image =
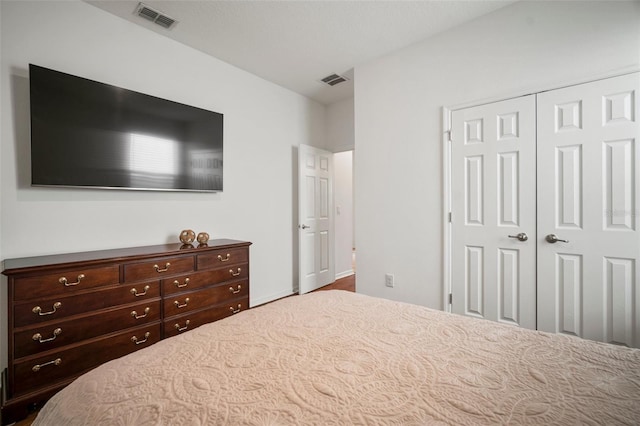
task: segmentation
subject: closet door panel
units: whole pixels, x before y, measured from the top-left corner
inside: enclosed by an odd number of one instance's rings
[[[536,329],[535,269],[535,195],[536,191],[535,170],[535,96],[527,96],[452,112],[452,185],[452,312]]]
[[[600,341],[640,347],[640,235],[637,222],[640,211],[639,157],[638,142],[640,131],[638,116],[638,93],[640,89],[640,73],[626,75],[537,94],[538,170],[538,199],[537,204],[538,236],[538,328],[545,331],[560,332]]]

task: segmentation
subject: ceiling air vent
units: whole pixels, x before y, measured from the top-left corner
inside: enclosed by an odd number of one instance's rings
[[[150,7],[142,3],[139,3],[135,10],[135,14],[146,19],[151,21],[165,28],[170,29],[177,21],[161,12]]]
[[[340,83],[347,81],[347,78],[344,77],[337,74],[332,74],[320,80],[324,83],[331,86],[334,86]]]

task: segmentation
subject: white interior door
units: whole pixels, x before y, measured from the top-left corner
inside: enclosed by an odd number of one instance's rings
[[[299,180],[298,184],[299,216],[299,293],[303,294],[335,281],[334,263],[333,206],[333,153],[305,145],[300,145],[298,151],[298,166]]]
[[[535,272],[536,258],[535,235],[536,154],[535,95],[454,111],[452,115],[451,154],[452,222],[451,258],[452,312],[536,329],[536,289]]]
[[[627,75],[542,93],[538,95],[538,207],[538,328],[546,331],[566,333],[600,341],[640,347],[640,236],[637,225],[640,215],[639,151],[637,143],[640,132],[638,117],[638,92],[640,88],[640,73]]]

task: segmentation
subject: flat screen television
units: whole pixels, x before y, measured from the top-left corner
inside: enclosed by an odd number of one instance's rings
[[[119,189],[216,192],[223,190],[223,114],[218,113],[144,94],[30,64],[29,68],[31,127],[31,166],[33,186],[81,187]]]

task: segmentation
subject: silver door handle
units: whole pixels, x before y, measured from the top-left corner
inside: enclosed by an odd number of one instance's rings
[[[302,230],[310,228],[310,226],[308,226],[304,224],[300,226]]]
[[[516,235],[508,235],[509,238],[515,238],[523,242],[528,240],[528,237],[526,233],[519,233]]]
[[[560,239],[554,234],[548,234],[545,238],[547,242],[552,243],[560,242],[569,243],[569,241],[568,240]]]

